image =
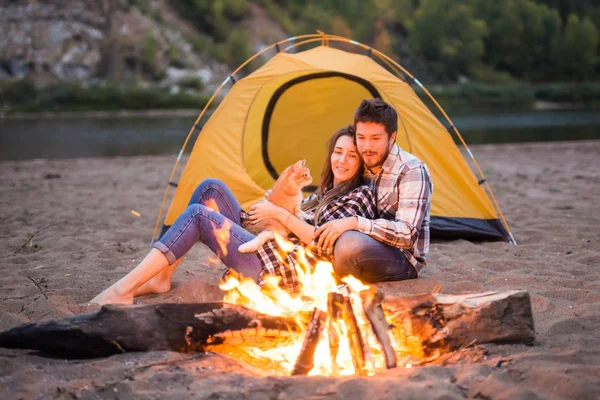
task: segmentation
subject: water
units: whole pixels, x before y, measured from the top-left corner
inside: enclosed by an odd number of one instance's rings
[[[42,158],[54,159],[59,158],[127,156],[155,154],[177,154],[196,118],[192,117],[161,117],[157,118],[95,118],[32,120],[0,120],[0,161]],[[478,112],[468,115],[454,115],[450,116],[468,144],[600,139],[600,113],[589,110],[562,110],[556,111],[492,112]],[[189,143],[188,150],[193,146]]]

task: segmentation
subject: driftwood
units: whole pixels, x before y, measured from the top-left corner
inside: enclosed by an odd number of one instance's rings
[[[458,295],[436,294],[427,294],[403,298],[387,298],[383,305],[387,315],[387,320],[392,326],[392,332],[397,346],[404,347],[420,348],[423,356],[427,357],[434,353],[454,350],[471,343],[479,344],[491,342],[514,342],[531,343],[535,338],[535,333],[529,294],[524,291],[507,291],[503,292],[492,292]]]
[[[104,306],[98,313],[74,316],[63,320],[23,325],[0,333],[0,347],[34,349],[68,358],[96,357],[131,351],[171,350],[183,352],[202,350],[205,345],[215,345],[257,338],[265,345],[273,347],[292,332],[299,330],[297,324],[290,318],[268,316],[243,307],[218,303],[172,304],[121,306]],[[422,358],[457,349],[470,343],[503,342],[514,341],[528,343],[533,341],[535,336],[529,294],[523,291],[509,291],[462,295],[428,294],[402,298],[387,298],[383,303],[388,323],[392,328],[395,351],[404,355],[411,352]],[[334,312],[346,322],[356,370],[359,374],[364,372],[365,360],[364,346],[349,299],[344,296],[341,302],[338,295]],[[386,363],[390,360],[386,351]]]
[[[62,320],[22,325],[0,334],[0,347],[33,349],[69,358],[101,357],[123,352],[137,351],[170,350],[185,352],[201,350],[204,345],[226,340],[231,333],[247,330],[255,334],[259,332],[265,337],[273,338],[297,329],[296,323],[291,319],[268,316],[240,306],[219,303],[142,305],[126,306],[103,306],[99,312],[93,314],[79,315]]]

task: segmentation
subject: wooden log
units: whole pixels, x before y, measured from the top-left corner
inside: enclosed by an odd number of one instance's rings
[[[393,326],[392,332],[397,344],[401,347],[416,342],[425,357],[436,351],[453,350],[470,343],[507,342],[531,343],[535,338],[535,333],[530,298],[526,291],[514,291],[477,293],[461,295],[435,294],[427,294],[403,298],[390,298],[385,300],[384,307],[389,321]]]
[[[101,357],[123,352],[136,351],[171,350],[182,352],[201,350],[204,345],[227,340],[228,333],[248,329],[255,331],[261,331],[272,337],[273,332],[286,332],[299,329],[292,319],[268,316],[243,307],[219,303],[141,305],[125,306],[107,305],[95,314],[78,315],[59,321],[28,324],[0,333],[0,347],[13,348],[34,349],[68,358]]]
[[[337,362],[337,358],[339,351],[339,343],[340,339],[339,335],[342,331],[341,324],[343,321],[343,302],[344,298],[342,294],[334,292],[328,293],[328,337],[331,360],[332,372],[332,376],[338,376],[340,372],[340,368]]]
[[[314,356],[316,348],[324,328],[327,317],[327,313],[315,307],[314,309],[302,347],[297,359],[291,375],[307,375],[314,366]]]
[[[387,369],[395,368],[397,365],[397,359],[395,350],[393,346],[390,327],[386,320],[382,305],[384,298],[382,291],[371,286],[369,289],[361,291],[359,294],[362,301],[365,315],[377,340],[383,349]]]
[[[205,345],[243,341],[252,338],[262,340],[265,346],[277,346],[281,338],[300,328],[291,318],[267,316],[243,307],[219,303],[171,304],[120,306],[105,306],[96,314],[78,315],[59,321],[28,324],[0,333],[0,347],[34,349],[67,358],[98,357],[129,351],[172,350],[185,352],[203,349]],[[412,351],[419,358],[459,348],[470,343],[503,342],[533,342],[535,335],[529,295],[524,290],[463,295],[428,294],[402,298],[387,298],[383,305],[395,342],[395,350],[404,356]],[[342,308],[343,319],[349,328],[348,334],[356,372],[364,374],[365,358],[364,344],[348,297],[344,297]]]
[[[365,358],[364,342],[358,324],[349,296],[344,296],[342,305],[343,309],[343,318],[348,331],[348,340],[353,363],[355,371],[358,375],[366,375],[367,372],[365,368],[366,365]]]

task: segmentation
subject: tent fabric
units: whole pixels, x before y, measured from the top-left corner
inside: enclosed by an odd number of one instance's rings
[[[204,179],[217,178],[225,182],[232,190],[244,208],[261,199],[285,167],[300,159],[306,159],[313,176],[317,182],[326,154],[326,141],[339,128],[353,122],[353,112],[364,98],[379,97],[394,106],[399,115],[397,142],[399,146],[424,161],[428,166],[434,186],[431,211],[433,237],[460,237],[472,239],[509,239],[508,233],[500,221],[489,198],[446,129],[424,104],[410,86],[367,56],[348,52],[326,46],[319,47],[293,54],[280,52],[253,73],[235,83],[200,132],[180,179],[164,221],[167,228],[186,207],[195,187]]]

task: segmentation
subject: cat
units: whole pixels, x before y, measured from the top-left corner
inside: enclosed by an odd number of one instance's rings
[[[312,180],[309,169],[305,165],[306,160],[301,160],[283,170],[275,183],[271,192],[267,195],[266,199],[276,205],[285,209],[294,215],[300,217],[301,214],[302,188],[310,184]],[[268,219],[255,223],[248,221],[243,223],[243,228],[258,236],[252,240],[239,246],[238,251],[245,253],[253,252],[259,249],[263,244],[269,240],[274,239],[276,232],[286,238],[290,231],[281,223],[275,219]]]

